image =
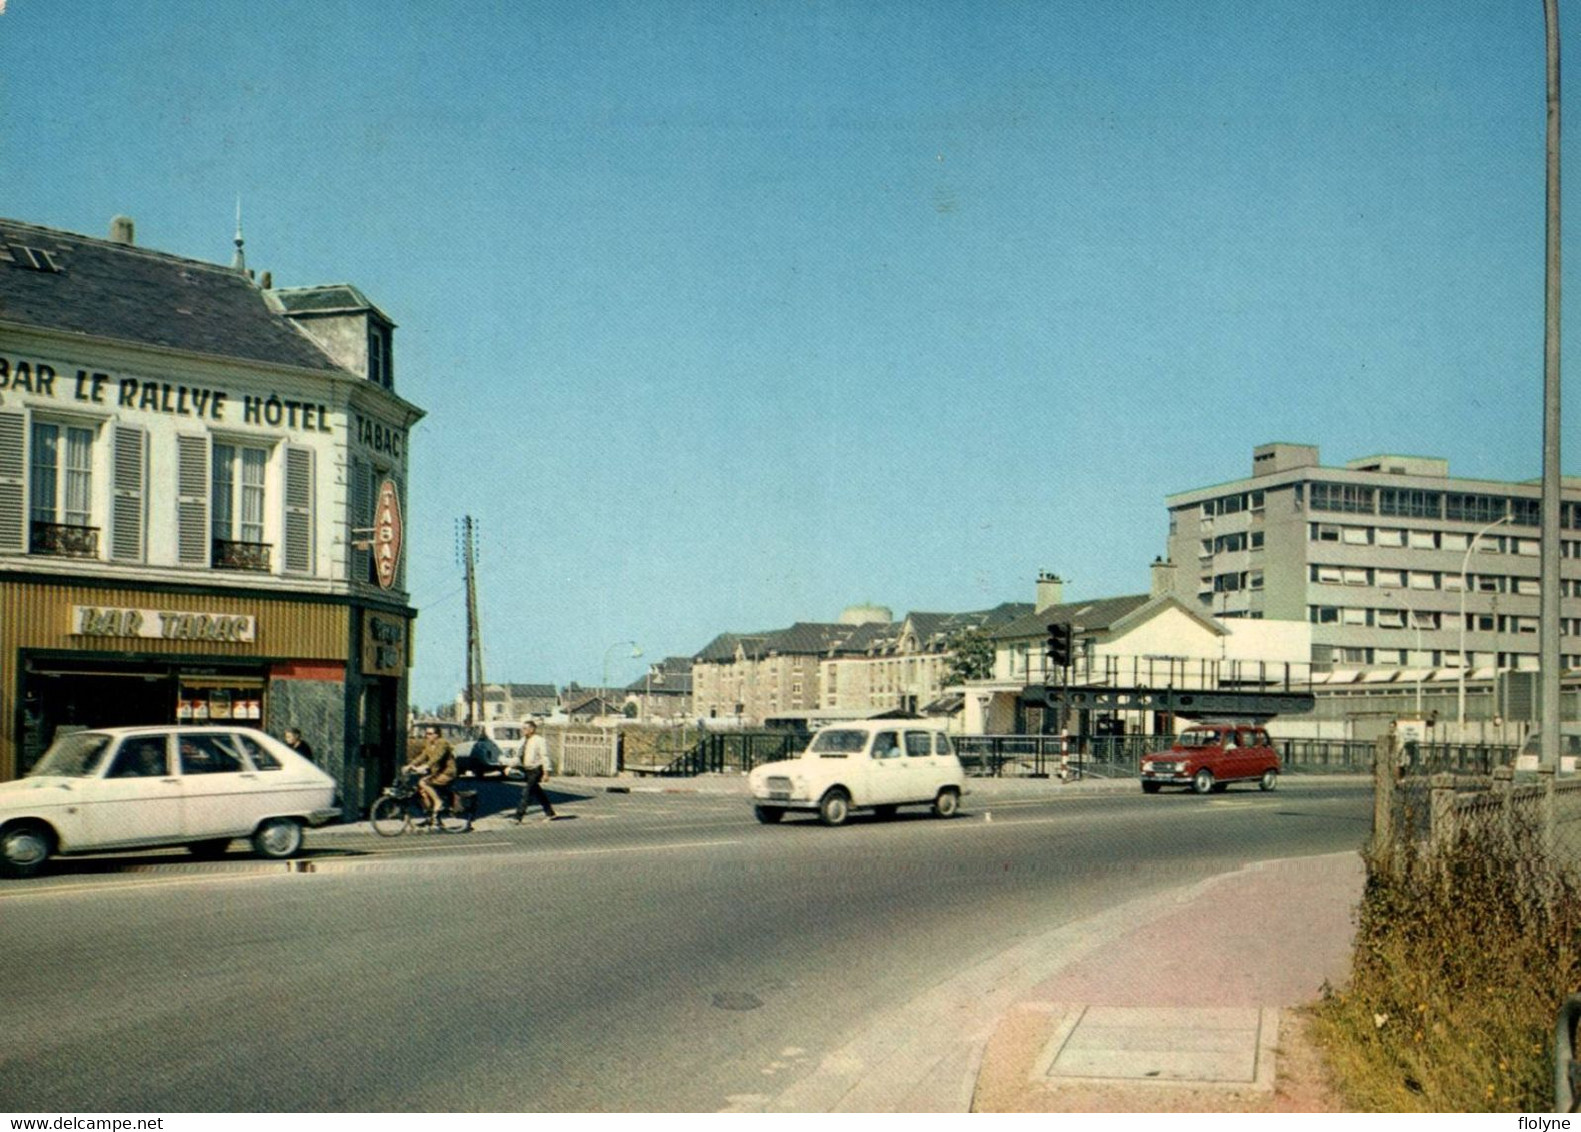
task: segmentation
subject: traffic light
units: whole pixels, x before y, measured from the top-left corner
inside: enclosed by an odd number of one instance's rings
[[[1072,628],[1068,621],[1048,624],[1047,654],[1052,667],[1063,668],[1070,666],[1072,655]]]

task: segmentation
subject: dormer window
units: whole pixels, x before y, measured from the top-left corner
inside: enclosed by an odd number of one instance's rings
[[[393,369],[391,355],[390,328],[370,319],[368,338],[368,359],[367,378],[384,389],[393,389]]]
[[[31,270],[47,273],[58,273],[61,269],[48,251],[23,245],[11,244],[9,247],[13,261],[19,266]]]

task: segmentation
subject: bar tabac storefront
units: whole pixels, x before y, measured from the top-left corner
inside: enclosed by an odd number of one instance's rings
[[[239,722],[280,734],[288,725],[300,728],[317,750],[320,763],[341,782],[347,808],[360,809],[392,774],[400,743],[412,610],[332,597],[320,599],[253,592],[196,592],[187,587],[116,586],[39,580],[0,580],[0,780],[24,775],[62,728],[168,723]]]

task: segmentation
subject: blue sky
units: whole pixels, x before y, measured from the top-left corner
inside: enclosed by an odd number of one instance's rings
[[[464,618],[455,524],[466,513],[481,523],[480,599],[489,679],[597,683],[612,643],[638,641],[611,654],[611,680],[634,680],[649,659],[694,652],[717,633],[832,619],[853,602],[952,612],[1030,598],[1039,569],[1063,573],[1076,597],[1141,591],[1166,538],[1165,494],[1247,475],[1253,446],[1271,440],[1317,443],[1327,464],[1386,450],[1446,456],[1455,475],[1526,479],[1540,474],[1544,98],[1542,4],[1493,0],[946,3],[404,3],[394,0],[10,1],[0,21],[3,215],[101,236],[115,213],[135,216],[140,245],[228,263],[237,195],[243,197],[249,262],[284,286],[353,281],[397,321],[397,389],[430,414],[413,436],[408,575],[418,620],[413,700],[426,707],[451,697],[464,676]],[[1581,468],[1569,428],[1565,468]]]

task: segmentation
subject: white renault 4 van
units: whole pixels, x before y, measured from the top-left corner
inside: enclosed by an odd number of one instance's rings
[[[787,811],[815,812],[826,826],[843,824],[853,810],[871,810],[880,817],[890,816],[902,805],[929,805],[938,817],[953,817],[966,790],[964,771],[941,724],[923,720],[863,720],[820,728],[800,757],[764,764],[751,771],[748,784],[759,822],[778,823]]]

